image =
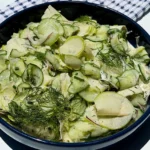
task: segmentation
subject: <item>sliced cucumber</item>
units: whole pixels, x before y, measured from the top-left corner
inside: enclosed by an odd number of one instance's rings
[[[28,84],[26,83],[22,83],[18,85],[17,90],[19,93],[25,92],[25,91],[30,89],[32,87]]]
[[[52,82],[52,87],[58,91],[60,92],[61,90],[61,85],[60,78],[60,74],[56,76]]]
[[[80,59],[74,56],[69,55],[65,55],[64,58],[64,63],[73,69],[78,70],[81,68],[82,62]]]
[[[0,56],[5,55],[7,55],[7,51],[3,50],[0,50]]]
[[[23,75],[23,80],[24,82],[29,84],[33,87],[37,87],[41,85],[43,81],[43,73],[41,69],[37,66],[33,64],[29,64],[26,69]]]
[[[38,27],[37,28],[38,34],[43,35],[45,37],[46,37],[52,33],[58,33],[59,35],[63,35],[64,34],[64,30],[62,26],[59,21],[58,21],[55,19],[43,19],[40,23]]]
[[[142,94],[136,94],[132,96],[131,95],[129,99],[130,99],[132,104],[134,105],[132,106],[138,107],[146,105],[146,100],[144,99],[144,95]]]
[[[31,30],[32,30],[38,26],[39,24],[40,23],[30,22],[31,23],[27,24],[27,27]]]
[[[71,79],[68,73],[61,73],[60,76],[60,86],[62,95],[66,98],[69,98],[69,94],[68,90],[70,86],[71,82]]]
[[[131,88],[120,91],[118,91],[118,95],[119,94],[125,97],[131,96],[135,94],[138,94],[143,92],[141,88],[139,87],[141,86],[133,86],[135,87],[131,87]]]
[[[128,124],[131,119],[133,115],[135,110],[132,104],[124,97],[114,92],[105,92],[103,93],[98,95],[95,100],[95,104],[97,111],[97,112],[99,116],[99,122],[102,127],[105,127],[109,129],[114,130],[120,129],[124,127]],[[110,116],[108,117],[103,117],[105,116]]]
[[[119,95],[114,92],[105,92],[100,94],[95,98],[94,103],[95,101],[95,106],[97,110],[97,114],[100,116],[118,116],[119,112],[120,114],[121,105],[122,107],[122,102],[124,99],[125,98],[121,98],[123,97]]]
[[[134,48],[128,41],[128,54],[132,57],[136,55],[142,51],[143,51],[144,47]]]
[[[13,48],[10,54],[10,57],[14,58],[18,58],[23,56],[27,54],[26,52],[19,52],[18,50],[14,49]]]
[[[11,86],[9,86],[9,87],[0,92],[0,109],[2,109],[4,111],[8,112],[9,110],[8,104],[12,101],[16,94],[16,93],[15,89]]]
[[[93,42],[89,40],[85,40],[85,44],[87,48],[88,47],[93,50],[97,49],[100,50],[103,48],[103,44],[100,42]]]
[[[41,61],[38,59],[37,58],[37,57],[33,55],[29,55],[29,56],[23,58],[25,62],[26,65],[31,64],[33,64],[37,66],[41,69],[43,65]]]
[[[69,88],[69,92],[74,94],[79,92],[83,90],[88,87],[88,83],[86,78],[81,72],[77,71],[73,72],[73,74],[71,80],[71,84]]]
[[[94,101],[95,102],[95,106],[97,110],[97,114],[100,116],[125,116],[133,113],[132,111],[134,110],[132,105],[128,100],[128,99],[114,92],[104,92],[100,94],[99,94]]]
[[[23,61],[24,60],[18,59],[14,59],[10,61],[12,70],[19,76],[22,76],[23,72],[24,74],[25,69],[25,65]]]
[[[83,23],[77,22],[75,22],[74,25],[79,27],[79,33],[78,31],[77,35],[82,37],[85,36],[89,35],[90,34],[93,27],[92,25],[88,24],[81,22]]]
[[[91,105],[87,107],[85,111],[83,119],[84,117],[85,121],[90,121],[90,122],[95,124],[98,125],[99,125],[99,120],[97,114],[96,109],[94,105]]]
[[[135,122],[137,120],[143,115],[143,113],[140,109],[136,108],[135,109],[135,113],[133,117]]]
[[[74,56],[79,57],[81,56],[83,52],[85,47],[84,45],[84,41],[81,37],[77,36],[71,36],[73,37],[69,37],[66,41],[59,49],[59,53],[62,55],[70,55]]]
[[[15,54],[18,54],[19,56],[19,53],[24,54],[24,55],[28,53],[27,47],[24,45],[30,45],[29,41],[24,39],[17,38],[14,38],[10,39],[7,43],[7,47],[6,48],[7,52],[7,56],[9,56],[11,51],[14,49],[17,50]]]
[[[106,39],[105,35],[95,35],[91,36],[88,36],[85,38],[93,42],[101,42],[106,40]]]
[[[113,35],[110,41],[112,47],[114,51],[118,53],[119,54],[124,55],[124,53],[126,53],[128,49],[127,41],[123,38],[119,38],[119,34],[117,33],[113,34]]]
[[[7,69],[7,67],[6,60],[2,58],[0,58],[0,73],[5,70]]]
[[[50,5],[49,5],[45,12],[44,11],[44,16],[43,14],[42,19],[49,18],[50,18],[54,15],[56,14],[61,15],[61,16],[65,22],[65,19],[67,22],[67,19],[58,12],[55,8]]]
[[[9,81],[10,83],[9,79],[10,75],[10,71],[8,69],[3,71],[0,73],[0,90],[2,90],[6,88],[8,85],[9,87]]]
[[[100,70],[95,64],[91,63],[85,63],[87,64],[83,64],[81,70],[81,71],[84,75],[91,76],[91,77],[96,79],[100,79]]]
[[[132,114],[128,114],[130,115],[120,117],[116,117],[106,118],[99,118],[99,122],[101,126],[107,128],[111,130],[116,130],[124,128],[130,121],[132,118]]]
[[[64,30],[64,35],[65,37],[69,37],[73,35],[79,31],[79,27],[68,24],[64,24],[63,26]]]
[[[59,34],[57,33],[51,33],[46,39],[44,42],[44,44],[50,46],[54,44],[59,38]]]
[[[146,65],[141,63],[142,64],[138,64],[139,69],[145,81],[146,79],[146,81],[150,80],[150,70]]]
[[[52,84],[52,83],[54,79],[54,77],[50,76],[49,71],[48,73],[47,68],[43,68],[42,70],[44,77],[43,82],[41,86],[43,88],[45,88]]]
[[[88,47],[85,45],[85,48],[83,52],[83,56],[88,60],[90,60],[94,58],[94,55],[92,54],[92,50]]]
[[[32,32],[34,31],[29,30],[31,29],[26,28],[20,32],[19,37],[23,39],[27,39],[29,34],[33,37],[36,35]]]
[[[80,96],[85,100],[89,102],[94,102],[94,101],[98,94],[104,91],[108,88],[108,85],[105,84],[100,82],[100,81],[90,78],[87,79],[87,80],[89,84],[89,87],[88,87],[84,90],[79,93]]]
[[[121,76],[117,79],[119,79],[120,86],[120,90],[123,90],[131,87],[136,85],[139,78],[139,74],[136,70],[132,69],[130,70],[128,70],[123,73],[122,76]]]
[[[94,102],[94,100],[97,96],[99,94],[100,90],[99,91],[94,89],[90,87],[88,87],[88,88],[80,92],[79,95],[85,100],[89,102]]]
[[[68,66],[61,60],[60,56],[57,55],[52,53],[53,52],[47,51],[46,54],[46,59],[52,64],[53,68],[53,69],[58,70],[64,72],[66,72],[68,70]]]

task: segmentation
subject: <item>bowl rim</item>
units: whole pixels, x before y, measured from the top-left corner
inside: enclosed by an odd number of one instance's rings
[[[48,140],[44,140],[39,138],[34,137],[12,126],[0,117],[0,124],[4,126],[8,129],[22,137],[26,138],[29,140],[43,144],[56,146],[60,147],[81,147],[94,145],[104,143],[108,141],[110,141],[120,137],[125,134],[131,131],[139,125],[143,123],[149,116],[150,118],[150,106],[139,119],[134,123],[128,127],[114,134],[100,139],[96,139],[91,141],[85,142],[68,143],[62,142],[56,142]],[[26,12],[24,11],[29,10],[38,7],[42,5],[49,5],[59,3],[65,3],[67,4],[72,3],[79,4],[83,4],[87,5],[101,8],[107,11],[107,10],[114,13],[118,14],[133,24],[137,27],[139,31],[141,31],[143,35],[150,45],[150,37],[149,35],[140,25],[130,18],[122,13],[115,10],[104,5],[96,4],[90,2],[84,1],[83,2],[79,1],[56,1],[54,2],[48,2],[40,4],[27,8],[16,13],[6,19],[1,23],[0,24],[0,28],[8,21],[12,18],[15,17],[20,14]]]

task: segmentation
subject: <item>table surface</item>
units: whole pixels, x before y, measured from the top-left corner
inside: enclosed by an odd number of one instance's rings
[[[108,150],[116,149],[127,150],[141,150],[139,149],[146,150],[150,150],[150,117],[143,125],[143,126],[127,138],[116,144],[107,149]],[[33,149],[23,145],[12,139],[0,130],[0,149],[5,150],[33,150]],[[150,35],[150,12],[149,12],[139,21],[138,22]],[[12,3],[16,0],[0,0],[0,9],[2,9],[7,5]]]

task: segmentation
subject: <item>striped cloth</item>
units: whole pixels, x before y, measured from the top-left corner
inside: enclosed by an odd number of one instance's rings
[[[79,1],[93,3],[100,5],[103,5],[109,7],[118,11],[126,15],[136,21],[137,21],[146,13],[150,10],[150,0],[77,0]],[[0,11],[0,22],[4,21],[5,19],[14,14],[17,13],[17,12],[32,6],[48,2],[52,2],[59,1],[61,0],[16,0],[13,4],[9,5],[5,8],[1,10]],[[62,0],[65,1],[78,1],[76,0]]]

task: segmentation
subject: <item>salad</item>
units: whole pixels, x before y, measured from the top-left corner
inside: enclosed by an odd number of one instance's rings
[[[60,12],[49,6],[44,13],[40,22],[30,22],[25,29],[21,29],[18,33],[14,33],[8,42],[0,48],[0,117],[16,128],[35,137],[48,140],[67,142],[82,142],[111,135],[129,126],[139,119],[147,108],[148,97],[150,94],[150,70],[147,65],[150,61],[148,54],[144,47],[138,45],[134,48],[127,39],[128,32],[126,26],[122,25],[102,25],[89,16],[81,16],[73,21],[67,20]]]

